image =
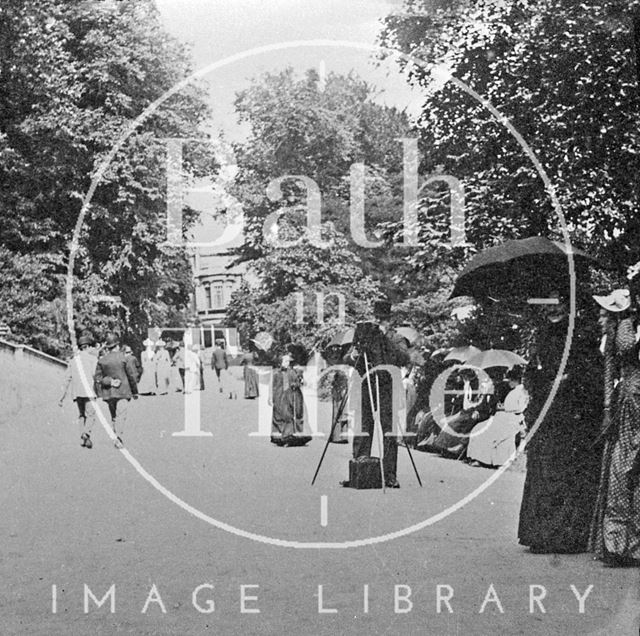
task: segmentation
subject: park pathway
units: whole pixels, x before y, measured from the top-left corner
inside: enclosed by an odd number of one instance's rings
[[[424,454],[415,457],[425,487],[418,487],[404,449],[400,449],[399,490],[383,492],[342,489],[337,483],[346,477],[350,449],[345,445],[331,445],[315,487],[309,484],[324,445],[317,438],[306,448],[276,448],[257,433],[257,402],[242,399],[239,369],[234,369],[237,401],[215,391],[214,378],[207,372],[207,389],[201,396],[202,430],[213,433],[208,437],[173,437],[183,426],[183,395],[141,397],[132,407],[125,435],[126,453],[115,449],[100,426],[94,432],[94,449],[81,449],[71,403],[59,410],[47,391],[34,388],[32,396],[4,412],[0,450],[1,515],[0,634],[44,634],[369,634],[638,634],[638,571],[606,569],[586,555],[532,555],[516,544],[516,527],[524,474],[509,470],[481,493],[438,522],[396,539],[345,549],[309,549],[299,544],[370,540],[418,524],[456,504],[496,473]],[[89,596],[88,613],[84,613],[85,584],[99,600],[114,585],[115,612],[110,612],[111,596],[99,609]],[[592,585],[580,614],[578,598]],[[51,587],[55,585],[57,601],[53,614]],[[198,516],[232,527],[223,530]],[[529,598],[532,594],[544,597],[539,604]],[[259,535],[255,541],[237,533]]]

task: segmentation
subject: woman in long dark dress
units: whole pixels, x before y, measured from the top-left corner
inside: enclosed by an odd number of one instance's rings
[[[302,393],[300,387],[302,383],[302,374],[296,369],[290,366],[290,355],[283,355],[280,366],[273,371],[270,400],[273,405],[271,442],[280,446],[301,446],[307,444],[312,438],[303,434],[304,422],[304,406]]]
[[[596,501],[598,476],[602,450],[598,442],[602,412],[602,384],[595,312],[581,310],[576,317],[570,352],[558,389],[538,429],[527,444],[527,471],[520,513],[518,535],[520,543],[536,553],[577,553],[586,551],[590,522]],[[548,310],[547,322],[537,335],[537,355],[527,371],[528,380],[525,384],[531,397],[526,419],[529,429],[535,423],[549,394],[559,368],[568,330],[568,312],[562,303]]]
[[[595,299],[603,306],[605,374],[605,408],[613,407],[613,413],[605,421],[606,428],[605,433],[606,441],[602,465],[599,493],[590,539],[590,549],[609,566],[640,565],[640,486],[638,482],[640,439],[640,363],[638,358],[640,347],[637,341],[636,326],[628,311],[630,300],[623,290],[617,290],[608,297]],[[614,393],[613,384],[616,378],[620,378]]]
[[[257,360],[256,352],[248,352],[243,357],[241,363],[243,367],[244,391],[244,395],[245,399],[256,399],[259,395],[259,387],[258,374],[255,367]]]

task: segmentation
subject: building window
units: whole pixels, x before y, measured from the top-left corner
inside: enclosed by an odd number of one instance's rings
[[[205,306],[208,310],[212,308],[212,304],[211,289],[210,285],[206,285],[204,286],[205,290],[205,302],[206,302]]]
[[[227,304],[230,303],[232,294],[234,290],[234,286],[233,282],[229,281],[227,281],[225,285],[225,290],[227,302]]]
[[[213,289],[213,309],[222,309],[225,307],[223,285],[220,283],[216,283],[212,285]]]

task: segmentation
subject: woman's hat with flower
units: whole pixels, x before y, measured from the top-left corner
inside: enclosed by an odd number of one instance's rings
[[[616,289],[606,296],[600,296],[594,295],[593,297],[600,306],[608,311],[617,313],[629,309],[631,303],[630,292],[626,289]]]

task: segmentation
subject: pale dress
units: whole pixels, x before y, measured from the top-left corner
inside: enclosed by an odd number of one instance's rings
[[[155,355],[152,349],[147,349],[141,353],[142,375],[138,384],[138,390],[139,394],[155,394],[157,390],[156,375]]]
[[[507,394],[504,403],[504,410],[499,410],[489,419],[476,425],[471,432],[467,452],[467,458],[489,466],[502,466],[516,451],[516,437],[521,428],[524,418],[523,413],[528,404],[529,396],[522,385],[518,385]]]

